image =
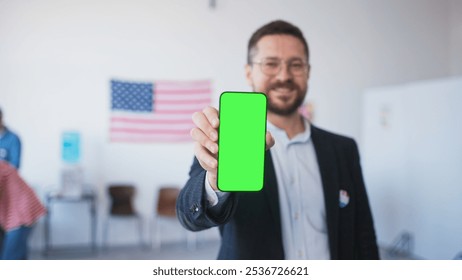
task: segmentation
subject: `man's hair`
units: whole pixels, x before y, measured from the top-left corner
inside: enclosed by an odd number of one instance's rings
[[[304,46],[306,56],[308,61],[309,57],[309,50],[308,45],[300,29],[294,25],[288,22],[281,20],[277,20],[267,24],[263,26],[253,33],[250,39],[248,44],[248,48],[247,63],[252,65],[252,60],[255,55],[257,51],[257,44],[259,40],[265,36],[270,35],[288,35],[293,36],[297,38],[301,41]]]
[[[2,109],[0,107],[0,120],[1,120],[3,116]]]

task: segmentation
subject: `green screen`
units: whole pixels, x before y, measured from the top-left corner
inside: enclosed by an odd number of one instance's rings
[[[263,187],[266,127],[266,97],[263,93],[247,92],[223,92],[220,97],[220,109],[219,144],[217,182],[218,188],[223,191],[260,191]]]

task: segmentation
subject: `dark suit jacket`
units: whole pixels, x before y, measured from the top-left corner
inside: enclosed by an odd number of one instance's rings
[[[265,161],[265,175],[263,191],[257,192],[246,192],[232,193],[224,204],[209,208],[204,185],[206,173],[195,158],[190,171],[190,178],[180,193],[177,203],[177,215],[182,225],[189,230],[198,231],[218,225],[222,239],[218,259],[284,259],[284,254],[281,231],[281,223],[277,182],[271,155],[268,150]],[[358,149],[353,139],[334,134],[311,125],[311,135],[319,165],[324,193],[329,245],[331,259],[379,259],[374,227],[361,170]],[[342,209],[339,205],[339,190],[346,190],[350,197],[348,205]]]

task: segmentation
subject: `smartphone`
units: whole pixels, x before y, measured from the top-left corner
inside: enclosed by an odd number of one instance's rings
[[[265,151],[266,135],[267,99],[265,94],[256,92],[223,92],[220,97],[219,115],[220,123],[219,127],[218,148],[217,186],[222,191],[230,192],[237,191],[259,191],[263,188],[264,174]]]

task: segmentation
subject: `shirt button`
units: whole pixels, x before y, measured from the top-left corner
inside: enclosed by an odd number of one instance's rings
[[[298,257],[301,257],[299,258],[303,257],[303,254],[301,250],[299,250],[298,253]]]
[[[298,220],[299,215],[297,211],[294,215],[294,220]]]

